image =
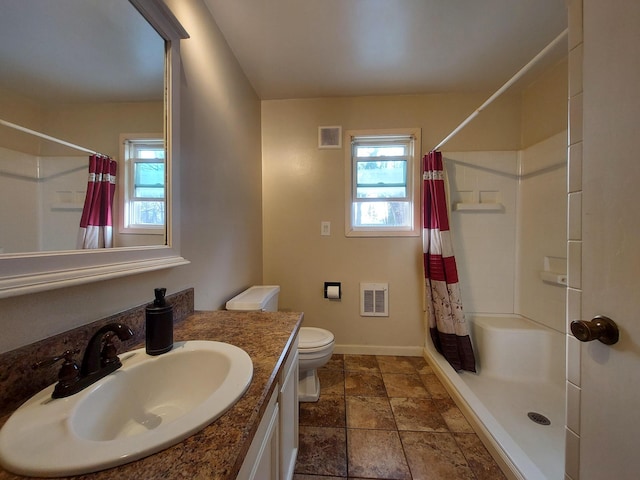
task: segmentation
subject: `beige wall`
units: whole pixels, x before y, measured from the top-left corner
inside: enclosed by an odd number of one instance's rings
[[[340,346],[358,346],[361,351],[373,351],[372,346],[396,347],[396,351],[423,345],[421,238],[346,238],[344,234],[344,172],[345,150],[317,150],[317,127],[323,125],[341,125],[343,130],[356,129],[416,127],[422,128],[422,152],[428,151],[480,105],[492,92],[470,95],[430,95],[281,100],[263,101],[262,114],[263,155],[264,283],[281,285],[280,308],[305,311],[305,325],[323,327],[333,331]],[[508,92],[494,102],[444,147],[442,151],[518,151],[566,129],[567,89],[566,60],[546,71],[522,92]],[[388,282],[390,317],[359,317],[359,282]],[[329,301],[322,297],[324,281],[341,281],[344,297],[339,301]],[[331,221],[331,237],[320,236],[320,221]]]
[[[181,150],[179,156],[181,179],[180,183],[182,210],[181,220],[182,254],[192,262],[187,266],[76,287],[0,300],[0,353],[152,300],[154,287],[165,286],[171,292],[194,286],[197,308],[217,309],[231,296],[245,287],[262,281],[261,219],[260,103],[201,0],[172,0],[167,2],[192,37],[181,44],[183,55],[181,101]]]
[[[119,133],[144,133],[155,132],[162,133],[164,122],[163,102],[159,101],[153,102],[92,103],[70,104],[41,104],[6,89],[0,89],[0,118],[17,124],[111,156],[115,158],[119,157]],[[4,126],[0,126],[0,145],[6,148],[36,155],[77,155],[78,151]]]
[[[566,56],[564,59],[545,71],[523,91],[522,100],[522,148],[526,148],[545,140],[558,133],[567,129],[568,119],[567,115],[568,107],[568,62]]]
[[[123,103],[82,104],[78,105],[69,104],[56,106],[45,110],[43,121],[43,129],[51,135],[105,154],[115,158],[120,158],[119,134],[124,133],[163,133],[164,114],[162,102],[130,102]],[[43,141],[40,154],[45,155],[69,154],[68,148],[49,142]],[[74,154],[78,153],[72,150]]]
[[[42,106],[38,103],[26,97],[4,88],[0,88],[0,118],[7,121],[28,127],[33,129],[40,130],[43,114]],[[33,136],[19,132],[6,126],[0,125],[0,145],[6,148],[35,155],[39,153],[39,142],[34,140]]]
[[[416,127],[422,128],[423,152],[435,145],[490,95],[486,94],[369,97],[265,101],[262,108],[263,146],[264,282],[281,285],[280,308],[305,311],[305,325],[324,327],[334,332],[338,345],[357,345],[366,351],[371,346],[396,347],[397,352],[406,347],[419,347],[425,342],[422,321],[422,253],[421,237],[397,238],[346,238],[344,234],[344,172],[345,150],[317,150],[317,127],[323,125],[342,125],[343,130],[356,129]],[[508,95],[501,98],[448,144],[447,148],[459,150],[517,150],[520,145],[520,96]],[[389,282],[389,317],[359,317],[359,282]],[[323,281],[341,281],[344,289],[341,302],[322,299]],[[320,221],[331,221],[331,237],[320,236]]]

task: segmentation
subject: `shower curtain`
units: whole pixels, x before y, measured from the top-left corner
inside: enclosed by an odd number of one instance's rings
[[[456,370],[465,370],[475,372],[475,359],[463,311],[455,259],[450,236],[442,159],[441,153],[433,151],[423,157],[423,249],[425,284],[426,312],[428,316],[428,328],[435,347]]]
[[[117,162],[108,157],[99,155],[92,155],[89,159],[89,176],[85,201],[78,234],[77,249],[113,248],[112,215],[112,209],[115,190],[115,185]]]

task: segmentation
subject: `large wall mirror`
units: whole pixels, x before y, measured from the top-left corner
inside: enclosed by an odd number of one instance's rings
[[[178,114],[179,40],[189,37],[162,0],[58,0],[51,2],[36,0],[11,0],[3,5],[0,21],[0,261],[0,298],[151,270],[186,263],[180,256],[177,223],[178,210],[172,201],[176,196]],[[77,235],[87,188],[88,166],[91,151],[106,155],[118,161],[117,183],[113,212],[114,249],[76,250]],[[166,200],[155,202],[155,220],[147,222],[151,228],[133,228],[125,222],[126,178],[133,184],[152,177],[155,190],[163,181]],[[152,161],[137,164],[155,169],[155,175],[139,176],[126,161],[131,143],[152,140],[157,153]]]

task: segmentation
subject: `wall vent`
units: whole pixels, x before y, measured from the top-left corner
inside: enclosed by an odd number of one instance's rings
[[[388,283],[360,283],[360,316],[383,316],[388,317]]]

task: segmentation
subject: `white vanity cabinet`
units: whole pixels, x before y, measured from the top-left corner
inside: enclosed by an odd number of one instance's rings
[[[236,480],[292,480],[298,451],[298,340],[297,335],[288,355],[257,431]]]
[[[291,480],[293,476],[298,450],[298,424],[299,420],[298,393],[298,337],[296,336],[286,361],[279,380],[280,384],[279,398],[280,414],[280,480]]]
[[[279,480],[280,471],[279,466],[279,410],[278,406],[279,384],[276,388],[271,396],[263,417],[260,423],[250,447],[236,480]]]

